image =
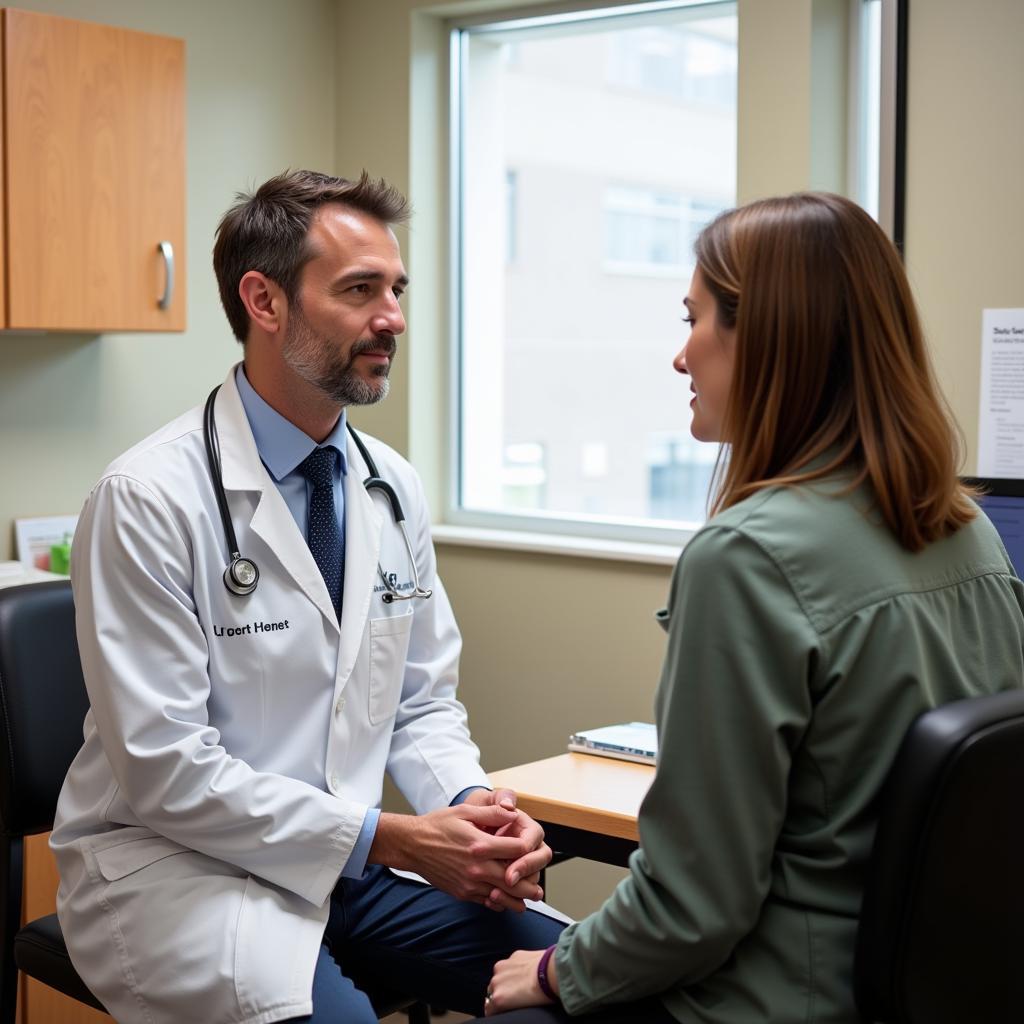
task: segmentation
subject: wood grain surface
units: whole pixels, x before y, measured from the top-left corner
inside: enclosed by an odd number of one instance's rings
[[[179,40],[37,13],[4,9],[4,117],[6,122],[8,322],[10,328],[90,331],[121,330],[182,330],[185,324],[184,263],[185,186],[184,43]],[[164,287],[164,265],[157,246],[162,239],[173,242],[177,282],[172,308],[162,312],[157,304]]]
[[[653,766],[579,753],[567,753],[543,760],[490,773],[489,778],[493,786],[510,788],[517,791],[519,806],[536,819],[638,842],[637,815],[640,804],[654,776]]]

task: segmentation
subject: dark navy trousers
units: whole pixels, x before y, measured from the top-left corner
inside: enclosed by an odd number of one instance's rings
[[[461,901],[427,885],[393,875],[386,867],[369,866],[360,880],[341,879],[332,894],[330,914],[314,975],[312,1016],[293,1019],[294,1024],[373,1024],[377,1018],[361,986],[376,987],[404,993],[430,1004],[473,1015],[482,1013],[484,997],[494,963],[517,949],[542,949],[555,942],[564,925],[537,912],[494,912],[480,905]]]

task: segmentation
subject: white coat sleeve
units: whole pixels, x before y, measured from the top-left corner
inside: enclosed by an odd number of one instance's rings
[[[121,796],[144,826],[184,846],[232,864],[319,905],[329,896],[358,836],[367,809],[289,777],[257,771],[228,753],[209,719],[207,703],[211,689],[208,646],[193,601],[192,542],[157,495],[133,477],[116,475],[104,478],[87,500],[75,538],[72,573],[80,654],[94,722]]]
[[[406,502],[407,525],[423,587],[434,590],[431,599],[414,599],[414,617],[402,689],[387,766],[392,778],[417,814],[448,805],[464,788],[490,785],[479,763],[479,750],[470,738],[465,709],[456,697],[461,639],[451,606],[436,571],[436,559],[431,538],[428,508],[420,479],[410,467],[404,469],[411,477],[411,500]]]

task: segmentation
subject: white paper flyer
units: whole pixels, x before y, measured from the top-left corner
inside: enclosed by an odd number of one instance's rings
[[[982,358],[979,413],[978,450],[978,475],[983,477],[1024,478],[1024,309],[984,309],[983,314],[981,349]]]

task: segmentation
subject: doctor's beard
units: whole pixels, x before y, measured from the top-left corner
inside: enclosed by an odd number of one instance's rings
[[[364,405],[375,404],[387,396],[390,384],[388,377],[391,363],[373,368],[371,380],[367,380],[354,369],[355,360],[360,354],[371,351],[386,353],[393,359],[398,347],[394,335],[385,334],[355,342],[344,358],[330,338],[315,331],[309,324],[298,307],[294,306],[282,352],[283,360],[300,378],[320,391],[328,398],[339,405]]]

